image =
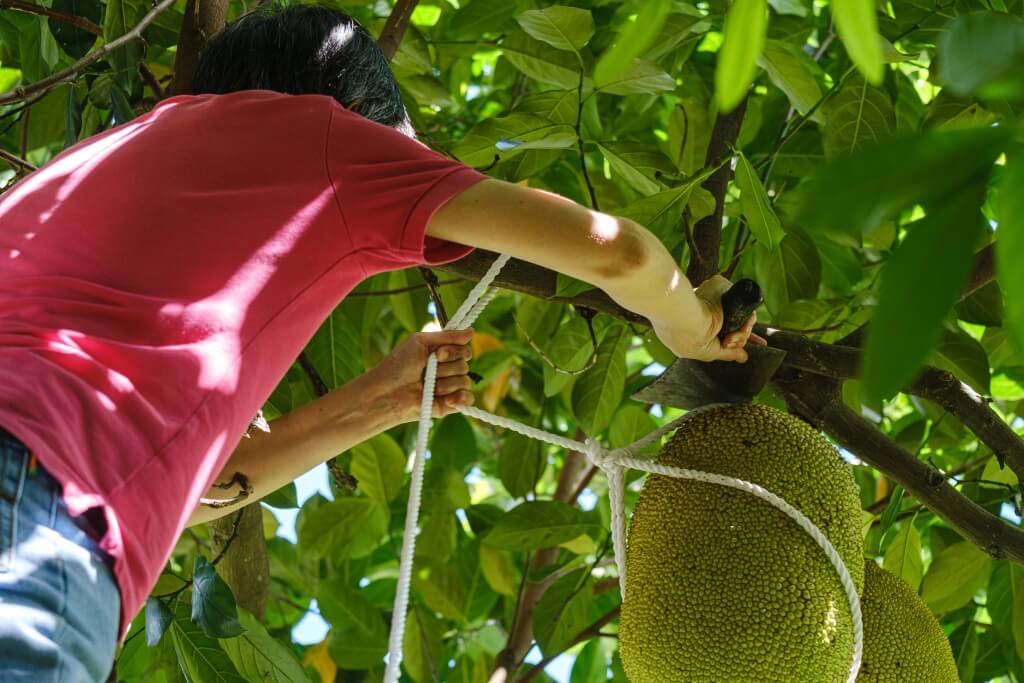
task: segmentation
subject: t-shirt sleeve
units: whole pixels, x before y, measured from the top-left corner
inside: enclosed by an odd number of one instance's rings
[[[392,128],[368,120],[337,105],[333,106],[327,135],[326,166],[339,208],[355,250],[361,252],[362,262],[368,274],[418,265],[446,263],[462,257],[472,251],[470,247],[430,237],[425,234],[428,221],[435,211],[456,194],[487,177],[458,162],[446,158]]]

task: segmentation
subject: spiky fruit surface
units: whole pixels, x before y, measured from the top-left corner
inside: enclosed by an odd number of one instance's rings
[[[707,483],[651,475],[635,508],[628,536],[627,590],[620,621],[620,652],[631,683],[767,683],[828,683],[845,681],[853,654],[852,625],[848,603],[836,571],[815,541],[780,510],[746,492]],[[659,463],[741,478],[760,485],[785,499],[815,523],[836,547],[860,590],[864,568],[858,491],[851,473],[832,445],[807,424],[792,416],[763,405],[719,407],[693,415],[661,450]]]
[[[858,683],[958,683],[960,679],[948,639],[932,613],[910,586],[900,578],[869,561],[866,563],[864,587],[861,597],[865,633],[863,663],[857,679]]]

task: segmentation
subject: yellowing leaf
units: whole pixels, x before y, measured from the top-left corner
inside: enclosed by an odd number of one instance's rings
[[[586,555],[597,551],[597,545],[593,538],[585,534],[583,534],[571,540],[560,544],[560,546],[578,555]]]
[[[328,652],[328,642],[331,636],[329,635],[324,640],[308,649],[305,653],[302,659],[303,666],[312,667],[316,670],[320,677],[322,683],[334,683],[337,674],[338,668]]]

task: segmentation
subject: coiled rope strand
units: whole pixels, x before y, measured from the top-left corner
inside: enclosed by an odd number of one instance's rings
[[[581,442],[554,434],[472,407],[463,407],[458,410],[468,416],[568,450],[584,453],[590,462],[600,468],[607,476],[612,517],[612,532],[614,559],[618,569],[620,592],[624,600],[626,595],[624,469],[629,468],[669,477],[696,480],[741,490],[764,500],[790,517],[819,545],[838,574],[850,607],[854,633],[854,650],[847,683],[855,683],[861,665],[863,650],[863,622],[859,598],[852,578],[837,550],[814,523],[800,511],[775,494],[754,483],[717,474],[662,465],[649,460],[634,457],[635,453],[656,442],[694,416],[719,406],[713,405],[694,410],[648,434],[627,447],[609,450],[593,439]],[[427,438],[431,427],[438,360],[432,353],[427,363],[412,473],[398,580],[392,617],[385,683],[398,683],[412,575],[426,457]],[[450,330],[465,329],[472,325],[496,293],[489,288],[509,257],[502,254],[491,266],[485,275],[474,287],[445,328]]]

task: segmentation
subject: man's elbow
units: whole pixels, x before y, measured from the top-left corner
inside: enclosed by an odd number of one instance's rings
[[[619,280],[635,275],[644,268],[651,258],[652,250],[651,242],[654,237],[640,226],[626,219],[619,219],[620,228],[616,235],[607,242],[609,248],[608,259],[596,267],[596,274],[603,280]]]

